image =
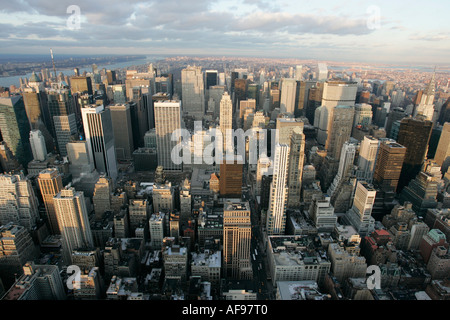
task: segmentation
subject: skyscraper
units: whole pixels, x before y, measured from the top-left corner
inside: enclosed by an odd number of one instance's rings
[[[66,148],[67,143],[77,140],[78,136],[77,124],[75,114],[72,113],[68,115],[54,116],[53,118],[56,137],[58,144],[58,149],[61,156],[67,156],[67,146]]]
[[[93,239],[89,222],[85,199],[83,192],[77,192],[74,188],[70,187],[60,191],[54,198],[54,202],[59,225],[63,241],[63,258],[66,265],[71,264],[71,254],[73,250],[81,248],[92,247],[94,246]]]
[[[305,137],[302,131],[297,127],[295,127],[291,135],[290,142],[289,162],[288,169],[288,190],[287,207],[299,207],[300,205],[301,192],[302,178],[304,162]]]
[[[419,103],[416,107],[414,112],[414,116],[418,115],[422,115],[424,116],[426,120],[433,121],[434,114],[435,110],[434,106],[435,90],[436,92],[435,85],[435,72],[434,72],[425,92],[422,93],[421,98]]]
[[[251,246],[251,230],[250,207],[248,202],[239,202],[237,203],[228,201],[224,204],[223,225],[223,247],[224,265],[227,276],[234,279],[250,279],[251,277],[250,252]]]
[[[233,108],[231,99],[228,93],[224,92],[221,99],[220,104],[220,115],[219,119],[220,123],[219,124],[222,135],[224,145],[223,152],[233,153],[234,148],[231,140],[231,131],[229,131],[233,129]]]
[[[206,89],[209,90],[211,86],[219,85],[218,84],[218,71],[216,70],[206,70],[205,73],[206,85]]]
[[[338,172],[339,162],[343,145],[350,139],[352,128],[354,113],[354,107],[350,106],[337,106],[333,108],[330,120],[330,124],[326,142],[325,143],[325,148],[327,151],[322,168],[319,173],[319,176],[321,181],[321,185],[324,191],[328,189],[331,183]]]
[[[54,145],[53,142],[53,138],[50,132],[53,132],[52,123],[48,106],[47,96],[42,81],[33,73],[28,82],[28,87],[24,88],[22,93],[25,107],[31,130],[32,129],[39,129],[45,137],[47,150],[53,150]]]
[[[205,111],[205,100],[204,87],[203,74],[200,67],[189,66],[181,71],[182,95],[183,110],[187,115],[192,116],[196,119],[202,119]]]
[[[393,138],[392,133],[392,127],[394,122],[401,120],[406,116],[405,110],[401,108],[395,108],[390,111],[388,116],[387,119],[385,127],[386,135],[389,138]]]
[[[36,225],[39,218],[38,201],[33,189],[31,185],[31,181],[22,174],[10,175],[6,174],[4,175],[0,175],[0,224],[6,224],[10,222],[20,225],[31,231]]]
[[[335,107],[340,106],[355,106],[357,87],[357,82],[330,81],[326,81],[324,84],[322,98],[322,103],[321,107],[316,109],[314,120],[314,126],[318,128],[317,140],[319,144],[323,145],[327,149],[327,141],[329,145],[328,135],[332,129],[333,112]],[[341,145],[338,149],[340,149]],[[353,125],[353,118],[352,123]]]
[[[235,107],[239,106],[240,102],[240,101],[248,99],[247,98],[248,80],[246,79],[239,78],[234,80],[234,102],[233,106]]]
[[[286,113],[294,115],[296,98],[297,83],[295,79],[283,78],[281,81],[281,87],[280,108],[280,112],[282,113]]]
[[[116,154],[118,160],[128,160],[132,158],[132,154],[134,150],[133,137],[132,123],[131,118],[131,110],[129,104],[117,104],[109,106],[111,112],[111,116],[112,126],[114,133],[114,139]]]
[[[50,228],[50,232],[53,234],[60,234],[60,231],[58,223],[54,200],[54,196],[60,192],[63,189],[62,176],[57,169],[53,168],[49,168],[41,172],[37,178],[37,180],[43,201],[45,206],[47,217],[47,221]]]
[[[372,185],[365,182],[359,181],[355,191],[355,195],[352,208],[347,212],[346,217],[347,221],[351,224],[360,235],[364,236],[370,234],[374,229],[375,219],[371,216],[373,207],[375,200],[376,194],[376,190]]]
[[[151,215],[149,221],[150,240],[151,239],[150,245],[153,250],[159,250],[162,248],[164,236],[165,222],[165,213],[159,212]]]
[[[375,185],[385,191],[389,191],[396,192],[406,152],[406,147],[392,140],[381,141],[377,157],[373,179]]]
[[[450,164],[450,123],[446,122],[443,126],[438,145],[436,151],[435,155],[434,160],[441,168],[442,173],[445,174]]]
[[[172,161],[171,154],[172,151],[179,141],[172,141],[172,135],[174,131],[181,128],[181,101],[170,100],[168,101],[154,102],[155,121],[156,137],[157,147],[158,165],[163,166],[164,170],[182,170],[182,164],[177,164]]]
[[[425,118],[424,116],[418,116],[414,118],[404,118],[401,122],[397,142],[407,148],[405,156],[398,188],[397,192],[399,192],[419,173],[426,156],[428,148],[428,145],[431,135],[433,123]]]
[[[92,78],[88,76],[74,76],[70,77],[70,83],[72,95],[78,92],[81,93],[87,92],[89,95],[93,95],[92,80]]]
[[[43,161],[46,159],[47,155],[47,149],[45,143],[45,139],[40,130],[31,130],[30,133],[30,144],[32,151],[34,161],[35,160]]]
[[[95,220],[101,220],[104,213],[111,210],[111,194],[113,191],[113,187],[111,179],[105,175],[101,175],[95,185],[94,191],[92,199],[94,207],[95,215]]]
[[[111,177],[114,182],[117,177],[117,163],[114,145],[114,138],[111,119],[111,114],[110,110],[102,105],[93,105],[82,108],[82,115],[84,131],[90,158],[99,173],[104,173]]]
[[[228,163],[224,160],[220,165],[219,191],[221,197],[241,197],[242,193],[242,184],[243,168],[243,164],[238,163],[236,162],[232,163]]]
[[[363,142],[361,142],[358,161],[358,169],[356,173],[358,179],[363,180],[369,183],[372,183],[375,168],[376,160],[377,155],[379,146],[379,140],[371,136],[364,136]]]
[[[288,176],[289,154],[290,150],[289,145],[283,144],[277,144],[274,151],[275,152],[273,168],[273,179],[270,188],[270,200],[267,214],[266,229],[268,235],[283,235],[285,231],[286,221],[286,208],[288,192]]]
[[[20,96],[12,96],[10,97],[0,97],[0,129],[3,139],[7,144],[12,153],[20,163],[25,167],[27,166],[28,162],[32,160],[32,154],[29,141],[30,125],[27,116],[22,97]]]
[[[187,223],[191,216],[192,210],[191,186],[191,185],[188,179],[186,178],[183,182],[180,187],[180,212],[179,219],[181,223]]]

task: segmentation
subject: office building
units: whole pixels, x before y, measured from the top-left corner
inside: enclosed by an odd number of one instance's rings
[[[205,248],[207,245],[207,243],[218,243],[220,244],[223,240],[223,207],[215,207],[213,210],[200,212],[199,214],[197,226],[197,235],[198,243],[201,248]]]
[[[54,198],[54,203],[59,226],[62,237],[63,247],[63,258],[64,264],[68,265],[71,264],[71,252],[75,249],[94,246],[94,242],[88,218],[88,213],[85,198],[83,192],[79,192],[72,188],[71,186],[60,191]]]
[[[427,121],[434,121],[435,106],[434,102],[436,90],[435,78],[436,74],[434,72],[431,80],[426,89],[422,94],[414,111],[414,116],[419,115],[423,115]]]
[[[273,179],[270,188],[270,193],[269,208],[267,214],[266,229],[268,235],[281,235],[285,233],[286,219],[286,208],[288,191],[289,155],[290,150],[289,146],[284,144],[282,145],[278,144],[275,149],[275,152],[273,168]]]
[[[204,252],[192,253],[191,266],[191,277],[200,277],[202,281],[207,281],[212,283],[210,284],[219,284],[221,278],[222,262],[221,251],[216,251],[204,250]]]
[[[291,141],[291,137],[292,133],[297,126],[298,130],[297,132],[304,134],[303,133],[304,127],[304,123],[301,119],[291,118],[280,117],[276,119],[277,138],[279,144],[287,144],[289,145]]]
[[[274,286],[278,287],[280,281],[314,281],[323,285],[326,274],[330,272],[331,264],[329,260],[320,256],[325,256],[325,251],[321,248],[314,249],[312,242],[312,237],[308,236],[268,236],[268,242],[267,257],[269,270]],[[306,249],[308,246],[309,250]]]
[[[331,263],[331,271],[334,277],[341,283],[345,282],[349,278],[366,278],[367,264],[365,258],[347,251],[344,247],[337,243],[330,243],[328,247],[328,256]]]
[[[13,96],[9,97],[0,97],[0,129],[3,141],[7,144],[11,152],[21,165],[26,168],[27,164],[32,160],[32,154],[29,141],[30,125],[24,105],[23,98],[20,96]]]
[[[2,275],[2,280],[5,286],[11,285],[15,279],[15,274],[21,274],[23,265],[28,261],[32,261],[37,257],[38,253],[35,248],[35,245],[30,234],[25,227],[10,222],[0,226],[0,272]]]
[[[166,183],[156,183],[153,187],[153,193],[152,197],[153,201],[153,212],[156,213],[163,212],[168,213],[173,211],[175,202],[174,195],[174,190],[171,183],[167,181]]]
[[[205,73],[205,86],[207,90],[209,90],[211,86],[215,86],[218,85],[218,71],[216,70],[206,70]]]
[[[104,175],[100,175],[99,179],[95,184],[94,191],[92,199],[94,207],[95,216],[95,220],[101,220],[103,216],[106,211],[111,211],[111,195],[113,191],[113,186],[112,182],[110,178]]]
[[[1,141],[0,144],[0,166],[3,173],[19,173],[23,171],[24,167],[18,162],[16,158],[12,153],[7,144],[5,141]]]
[[[227,153],[233,154],[234,147],[234,143],[230,140],[232,134],[231,130],[233,129],[233,107],[231,99],[228,93],[224,92],[220,101],[220,109],[219,126],[222,133],[223,145],[224,145],[223,150],[224,154]]]
[[[187,277],[188,259],[188,248],[183,243],[179,244],[175,244],[175,239],[171,238],[166,238],[162,240],[164,242],[162,250],[162,254],[164,266],[165,279],[176,279],[181,281],[185,281]]]
[[[38,175],[37,180],[43,201],[45,206],[47,222],[49,226],[49,231],[53,234],[60,234],[60,230],[58,222],[54,200],[54,197],[63,189],[62,174],[58,172],[58,170],[54,168],[51,168],[44,170]]]
[[[373,180],[376,186],[387,192],[396,192],[406,152],[406,147],[392,140],[381,141],[378,153],[375,168]]]
[[[165,233],[165,216],[166,214],[162,212],[158,212],[151,215],[149,221],[150,240],[150,245],[153,250],[159,250],[161,249],[163,244],[163,240],[166,234]]]
[[[180,218],[181,222],[186,222],[190,219],[192,211],[192,206],[191,189],[191,185],[188,179],[186,178],[180,187]]]
[[[58,145],[59,154],[64,157],[68,155],[67,150],[67,143],[78,140],[78,133],[76,119],[74,113],[68,115],[54,116],[53,119],[56,138]]]
[[[443,184],[440,168],[436,163],[430,160],[426,160],[422,168],[422,169],[416,177],[410,181],[408,185],[404,187],[399,196],[399,201],[402,205],[406,201],[410,202],[414,211],[420,216],[425,216],[428,210],[438,207],[437,198],[439,186]]]
[[[90,158],[90,162],[94,163],[95,167],[99,173],[107,174],[115,182],[118,173],[117,168],[117,163],[114,144],[114,136],[112,126],[110,110],[102,105],[96,106],[92,105],[87,107],[82,108],[82,112],[84,131],[88,150],[88,154]]]
[[[442,247],[449,248],[449,245],[447,241],[444,233],[438,229],[431,229],[422,239],[420,242],[419,247],[420,254],[427,265],[429,261],[434,249],[438,247]]]
[[[88,145],[86,141],[74,141],[67,144],[66,146],[68,154],[69,164],[69,171],[72,175],[72,183],[76,189],[84,192],[86,196],[91,197],[93,196],[94,186],[100,176],[98,172],[95,168],[94,163],[92,159],[89,154],[91,151],[88,150]]]
[[[74,299],[77,300],[98,300],[102,299],[103,295],[102,291],[103,289],[103,280],[101,277],[98,267],[93,267],[86,272],[81,274],[79,280],[75,279],[72,284],[74,289],[73,291]]]
[[[358,160],[358,168],[356,172],[356,175],[359,180],[364,180],[369,183],[372,183],[373,179],[378,151],[380,142],[379,140],[371,136],[364,136],[364,138],[360,145],[359,155]]]
[[[174,101],[169,101],[156,102],[154,105],[155,121],[158,162],[158,166],[163,166],[164,170],[182,170],[182,164],[174,163],[171,157],[172,151],[181,139],[172,140],[172,135],[177,129],[181,129],[181,101]]]
[[[344,106],[347,108],[355,106],[357,87],[357,83],[353,82],[333,81],[326,81],[323,86],[322,105],[315,110],[314,122],[314,126],[318,128],[317,139],[318,143],[322,145],[327,149],[332,145],[328,136],[332,128],[332,120],[335,107],[340,106]],[[352,117],[350,127],[350,131],[353,124],[353,115]],[[354,108],[350,108],[354,111]]]
[[[325,161],[319,173],[322,188],[324,191],[328,189],[337,173],[342,149],[345,143],[350,139],[354,114],[354,107],[348,106],[337,106],[333,108],[330,120],[330,125],[325,146],[327,151]]]
[[[294,115],[295,109],[296,99],[297,83],[295,79],[291,78],[283,78],[281,81],[281,85],[280,108],[280,112],[283,113],[287,113],[293,115]]]
[[[205,112],[205,99],[203,74],[201,68],[201,67],[189,66],[181,70],[182,98],[183,112],[188,115],[193,117],[195,119],[199,119],[201,120]]]
[[[303,133],[298,128],[294,128],[290,140],[289,162],[288,169],[288,190],[287,207],[299,207],[301,202],[301,193],[302,179],[304,163],[305,153],[304,155],[305,143],[305,137]]]
[[[234,279],[251,279],[252,275],[251,263],[250,258],[251,240],[252,230],[251,232],[250,206],[248,202],[234,202],[228,201],[224,203],[223,226],[223,247],[224,267],[227,277]]]
[[[450,164],[450,122],[447,122],[443,125],[441,134],[439,140],[434,158],[434,160],[441,168],[442,173],[445,174]]]
[[[132,235],[134,234],[136,229],[142,224],[147,224],[149,217],[149,205],[147,199],[129,199],[129,221],[130,231]]]
[[[22,93],[23,97],[24,104],[26,112],[30,125],[31,130],[35,129],[41,131],[45,138],[47,150],[53,150],[53,138],[50,133],[53,132],[48,106],[47,97],[42,83],[38,77],[34,73],[35,79],[39,84],[36,86],[31,86],[32,82],[29,80],[29,87],[24,88]]]
[[[386,135],[389,138],[395,139],[393,136],[392,128],[393,124],[397,121],[401,121],[405,116],[406,118],[406,113],[404,109],[400,108],[393,108],[389,113],[388,117],[387,118],[385,127]]]
[[[7,174],[2,174],[0,177],[0,224],[6,224],[10,222],[25,227],[29,232],[36,226],[39,219],[38,200],[36,196],[30,180],[22,174],[11,175]]]
[[[353,127],[361,126],[363,128],[368,128],[372,121],[373,114],[372,110],[372,106],[366,103],[362,103],[364,104],[356,104],[355,107],[355,114],[353,122]]]
[[[122,208],[119,213],[115,213],[113,220],[114,226],[114,234],[115,238],[127,238],[130,236],[129,231],[130,227],[129,226],[128,215],[128,211],[126,208]]]
[[[109,106],[111,114],[112,128],[114,132],[114,141],[117,160],[128,160],[132,159],[132,154],[134,150],[133,135],[131,114],[130,105],[128,104],[118,104]]]
[[[422,116],[418,116],[415,118],[404,118],[401,122],[397,142],[405,147],[406,151],[398,188],[397,192],[400,192],[419,172],[426,157],[428,149],[428,144],[430,140],[433,124],[433,122],[427,120]],[[414,140],[410,138],[414,136]]]
[[[7,301],[18,300],[66,300],[66,295],[65,290],[58,266],[52,265],[41,265],[31,262],[27,262],[23,267],[23,273],[15,282],[2,299]]]
[[[227,197],[231,198],[236,197],[240,198],[242,194],[243,165],[236,162],[232,163],[227,163],[225,160],[220,166],[219,189],[219,193],[221,197]]]
[[[34,160],[43,161],[45,161],[47,156],[47,150],[45,142],[45,139],[40,130],[31,130],[30,133],[30,144]]]
[[[346,213],[345,219],[361,236],[365,236],[372,233],[375,227],[375,220],[371,215],[373,206],[375,201],[376,191],[373,186],[365,182],[359,181],[357,184],[352,208]]]
[[[315,227],[317,228],[318,232],[330,232],[334,230],[337,223],[338,218],[335,214],[333,205],[330,203],[331,197],[325,194],[321,196],[313,197],[312,202],[308,210],[309,216],[314,223]]]

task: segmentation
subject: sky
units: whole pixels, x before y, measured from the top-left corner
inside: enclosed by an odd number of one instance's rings
[[[28,53],[47,54],[51,47],[55,55],[59,54],[149,54],[239,56],[292,58],[337,61],[348,61],[384,63],[450,64],[450,18],[450,0],[440,0],[421,1],[415,0],[343,0],[339,1],[323,0],[318,1],[302,0],[129,0],[125,1],[99,0],[0,0],[0,53],[17,54]]]

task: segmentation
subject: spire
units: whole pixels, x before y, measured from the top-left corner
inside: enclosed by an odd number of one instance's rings
[[[432,77],[426,91],[426,95],[434,95],[435,91],[435,80],[436,72],[436,68],[435,66]]]

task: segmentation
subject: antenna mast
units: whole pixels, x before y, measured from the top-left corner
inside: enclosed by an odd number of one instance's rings
[[[50,48],[51,57],[52,61],[53,68],[55,80],[57,79],[56,71],[53,55],[52,48]]]

